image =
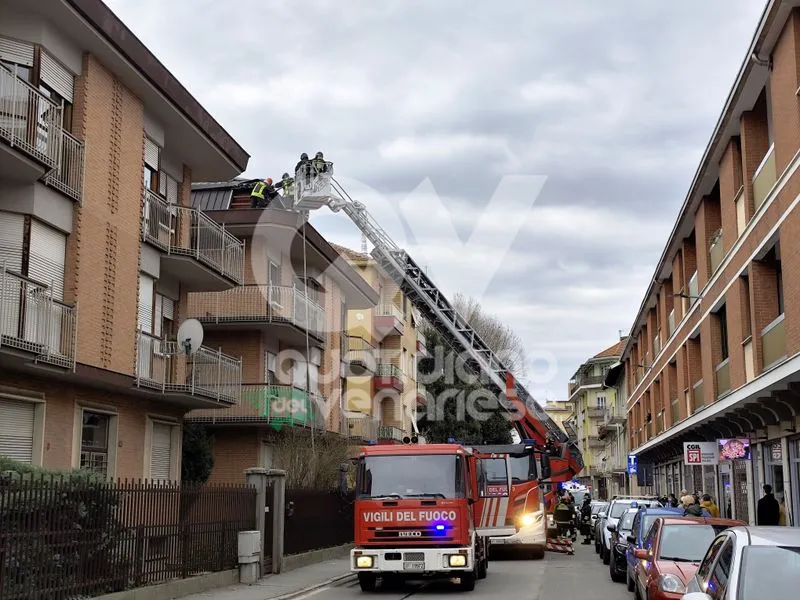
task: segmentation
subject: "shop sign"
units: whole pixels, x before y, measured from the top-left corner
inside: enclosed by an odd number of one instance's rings
[[[684,442],[684,465],[714,465],[718,464],[719,455],[718,454],[718,447],[716,442]]]

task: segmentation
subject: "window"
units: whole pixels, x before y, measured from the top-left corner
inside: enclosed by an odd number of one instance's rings
[[[53,102],[57,106],[61,107],[62,115],[62,126],[64,130],[71,131],[72,127],[72,104],[49,86],[44,83],[40,83],[39,87],[39,91]]]
[[[741,572],[739,583],[739,598],[743,599],[764,597],[779,598],[790,598],[795,596],[800,585],[800,546],[748,546],[743,550]]]
[[[82,411],[82,422],[80,468],[90,470],[104,475],[108,475],[109,459],[109,442],[111,423],[111,415],[88,411]]]
[[[268,284],[272,286],[279,286],[281,283],[281,272],[280,265],[279,265],[271,260],[270,259],[268,269]]]
[[[173,439],[176,426],[172,424],[156,421],[152,421],[152,427],[150,449],[150,479],[167,481],[177,478],[173,476]]]
[[[0,64],[4,66],[15,75],[27,83],[31,83],[33,78],[33,71],[32,67],[10,61],[11,60],[0,60]]]
[[[605,396],[598,396],[596,399],[596,404],[597,408],[605,409],[606,405],[607,400]]]
[[[173,334],[174,326],[174,317],[175,301],[161,294],[155,293],[154,320],[154,336],[161,338],[167,338]]]
[[[158,193],[160,188],[159,181],[160,154],[161,150],[157,144],[148,138],[145,138],[145,144],[144,167],[144,183],[145,189]]]
[[[153,334],[153,313],[155,298],[154,286],[155,280],[144,273],[140,274],[139,289],[138,322],[138,327],[140,331],[149,334]]]
[[[728,341],[727,316],[726,306],[724,304],[716,313],[716,318],[717,318],[720,330],[720,340],[721,360],[723,361],[729,358]]]
[[[777,309],[778,313],[776,317],[784,314],[784,295],[782,271],[780,256],[780,249],[777,243],[765,257],[763,261],[765,265],[770,267],[774,274],[774,284],[777,297]]]
[[[28,464],[34,463],[34,445],[36,425],[36,403],[4,398],[0,398],[0,455]]]
[[[277,385],[278,381],[276,375],[276,355],[270,352],[266,352],[265,365],[265,383],[268,385]]]
[[[720,551],[719,557],[713,569],[706,591],[714,600],[720,600],[724,597],[728,586],[728,582],[733,556],[733,542],[730,537]]]

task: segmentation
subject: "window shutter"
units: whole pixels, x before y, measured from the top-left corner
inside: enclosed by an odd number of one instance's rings
[[[140,331],[153,334],[153,324],[154,288],[154,279],[144,274],[140,274],[139,293],[138,320],[138,326]]]
[[[24,216],[19,214],[0,212],[0,271],[4,265],[6,270],[20,272],[22,268],[22,253],[24,233]]]
[[[34,63],[34,45],[5,38],[0,38],[0,60],[10,62],[29,67],[33,67]]]
[[[145,163],[153,169],[157,171],[159,168],[159,159],[160,149],[153,141],[146,137],[145,148]]]
[[[154,423],[152,432],[151,455],[150,478],[154,480],[170,480],[172,444],[172,428],[173,426],[161,423]]]
[[[163,296],[162,297],[163,304],[162,309],[164,318],[169,320],[174,321],[174,308],[175,302],[173,299]]]
[[[70,104],[74,102],[74,76],[64,67],[46,52],[42,51],[40,55],[40,80],[65,99]]]
[[[0,454],[21,462],[32,463],[33,453],[34,425],[35,406],[33,403],[16,401],[0,398]]]
[[[154,335],[157,337],[161,337],[163,333],[162,330],[163,308],[163,303],[164,297],[159,294],[156,294],[155,306],[154,325]]]
[[[54,299],[63,300],[66,245],[66,235],[35,220],[31,222],[30,248],[28,274],[30,278],[52,287]]]

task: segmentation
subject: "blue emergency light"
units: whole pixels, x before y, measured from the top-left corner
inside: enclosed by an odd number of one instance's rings
[[[436,525],[435,527],[437,531],[444,531],[445,529],[445,525],[444,525],[438,524],[440,525]]]
[[[456,441],[455,438],[451,438],[453,437],[447,439],[447,443],[453,444],[457,442]]]

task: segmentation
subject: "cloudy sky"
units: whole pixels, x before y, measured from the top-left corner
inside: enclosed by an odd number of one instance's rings
[[[528,387],[539,400],[565,398],[568,379],[581,361],[617,341],[620,330],[628,331],[673,222],[762,12],[761,0],[536,1],[310,0],[105,0],[252,156],[247,176],[276,178],[295,164],[299,153],[321,151],[336,164],[337,178],[355,198],[365,202],[382,226],[422,265],[449,296],[458,291],[475,296],[519,333],[532,360],[527,373]],[[361,235],[341,214],[321,213],[311,220],[330,240],[359,249]]]

